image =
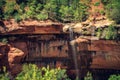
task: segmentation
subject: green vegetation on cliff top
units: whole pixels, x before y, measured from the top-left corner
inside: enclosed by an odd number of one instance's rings
[[[109,19],[111,19],[117,22],[118,23],[120,23],[120,4],[119,6],[120,0],[99,0],[93,4],[92,3],[94,2],[90,2],[93,0],[0,0],[0,19],[3,20],[8,20],[12,18],[13,18],[18,22],[22,20],[30,19],[43,20],[51,19],[51,20],[63,22],[78,22],[86,20],[90,14],[89,11],[91,9],[91,5],[98,6],[99,6],[100,3],[103,3],[104,7],[104,11],[105,15],[107,15]]]
[[[78,0],[23,0],[25,1],[21,0],[0,0],[0,18],[3,19],[7,20],[13,18],[17,21],[29,19],[45,20],[48,19],[60,21],[80,21],[86,18],[87,18],[87,11],[88,7],[87,5],[83,3]],[[86,0],[84,1],[88,1],[90,0]]]

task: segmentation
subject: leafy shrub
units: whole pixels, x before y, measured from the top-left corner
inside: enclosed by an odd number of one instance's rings
[[[4,0],[0,0],[0,20],[3,16],[3,7],[5,3],[5,1]]]
[[[99,12],[101,15],[105,15],[105,11],[104,10],[100,10]]]
[[[100,4],[100,2],[96,2],[95,4],[94,2],[94,6],[99,6]]]
[[[119,19],[120,15],[119,12],[120,14],[120,7],[119,3],[120,5],[120,0],[110,0],[107,5],[106,8],[106,12],[108,17],[113,20],[117,22],[115,23],[120,23],[120,17]]]
[[[37,14],[36,17],[36,19],[40,20],[44,20],[48,19],[48,15],[47,14],[42,12],[41,14]]]
[[[118,75],[111,75],[108,80],[120,80],[120,74]]]
[[[120,23],[120,6],[119,8],[115,8],[111,10],[108,16],[109,18],[113,20],[117,23]]]
[[[102,29],[100,28],[99,28],[96,33],[96,36],[99,38],[101,38],[102,33]]]
[[[89,72],[87,72],[87,74],[84,79],[85,80],[93,80],[92,74]]]
[[[62,79],[66,80],[70,80],[65,73],[67,71],[59,68],[55,69],[50,69],[48,65],[47,69],[46,67],[44,67],[41,69],[39,69],[36,65],[32,64],[27,64],[29,65],[24,65],[23,67],[23,71],[19,74],[17,76],[15,80],[62,80]]]
[[[1,40],[0,38],[0,42],[1,42],[5,44],[9,43],[8,42],[8,39],[6,38],[2,38]]]
[[[3,72],[5,73],[0,74],[0,80],[10,80],[8,73],[6,71],[6,67],[3,67]]]
[[[66,21],[73,22],[77,22],[81,21],[86,20],[88,13],[87,11],[88,7],[84,2],[83,4],[84,0],[83,2],[77,1],[79,2],[74,2],[73,0],[73,4],[69,5],[71,6],[61,5],[60,8],[59,12],[61,16],[60,15],[61,19],[61,20]]]
[[[14,18],[16,22],[20,22],[22,19],[19,14],[16,14],[14,17]]]
[[[102,29],[98,29],[96,33],[96,36],[100,38],[109,40],[110,39],[116,39],[117,37],[117,31],[114,26],[111,25],[109,26],[103,30]]]
[[[105,5],[107,5],[108,4],[110,0],[101,0],[101,2]]]
[[[0,8],[4,6],[3,5],[5,4],[5,1],[4,0],[0,0]]]
[[[6,2],[4,10],[4,15],[5,19],[7,19],[11,18],[11,15],[12,17],[15,9],[15,3],[16,5],[15,1],[12,1],[6,0]]]
[[[41,80],[42,77],[41,74],[42,76],[41,72],[36,65],[28,64],[30,65],[24,65],[23,67],[23,71],[17,75],[16,79],[14,80]]]
[[[73,11],[72,7],[61,5],[63,6],[61,6],[59,11],[61,15],[61,19],[64,21],[72,21],[73,17]]]
[[[115,26],[110,25],[112,26],[110,26],[104,30],[105,32],[105,39],[116,39],[117,35],[117,32],[115,28],[113,27]]]
[[[89,5],[90,0],[86,0],[82,1],[78,0],[23,0],[25,1],[19,0],[0,0],[0,17],[1,19],[5,19],[7,20],[13,18],[18,22],[22,20],[29,19],[33,19],[42,20],[51,19],[57,21],[55,20],[59,21],[63,21],[64,23],[64,21],[73,22],[79,21],[86,20],[88,13],[87,15],[88,10],[86,9],[90,6]]]

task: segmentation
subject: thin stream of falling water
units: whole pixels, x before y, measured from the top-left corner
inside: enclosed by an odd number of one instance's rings
[[[70,26],[69,30],[70,40],[71,42],[74,38],[73,34],[74,35],[72,28]]]
[[[73,58],[75,66],[76,74],[76,78],[79,78],[80,74],[79,76],[79,71],[77,58],[77,50],[75,42],[73,41],[74,37],[73,31],[71,27],[69,29],[70,42],[71,47],[73,55]]]

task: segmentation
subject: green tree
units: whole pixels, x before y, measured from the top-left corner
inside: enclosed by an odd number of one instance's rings
[[[113,40],[117,38],[117,31],[113,25],[111,25],[106,28],[104,30],[99,28],[97,32],[96,33],[97,37],[104,39],[110,40],[111,38]]]
[[[116,75],[111,75],[108,80],[120,80],[120,74]]]
[[[86,4],[82,2],[79,1],[81,0],[70,0],[71,1],[69,2],[64,3],[62,4],[61,2],[61,6],[59,11],[61,15],[61,19],[64,21],[68,21],[70,22],[73,21],[71,22],[81,21],[85,20],[87,17],[87,10],[88,8]],[[66,0],[68,1],[70,1],[68,0]]]
[[[56,12],[58,8],[57,7],[57,1],[55,0],[47,0],[46,4],[44,6],[44,11],[48,16],[49,19],[54,19],[55,18],[57,13]]]
[[[88,2],[91,0],[80,0],[82,1],[78,0],[23,0],[25,1],[21,0],[0,0],[0,17],[6,19],[14,18],[17,22],[18,22],[23,19],[23,20],[26,19],[31,19],[44,20],[49,19],[61,21],[67,21],[71,22],[82,21],[87,18],[87,14]]]
[[[4,9],[4,15],[5,19],[8,19],[12,18],[12,17],[17,10],[15,10],[15,8],[16,2],[14,0],[10,1],[11,0],[6,0],[6,3]]]
[[[61,15],[61,19],[63,22],[68,21],[72,21],[73,17],[73,12],[72,7],[70,7],[62,5],[63,6],[61,6],[59,11]]]
[[[88,14],[87,9],[88,11],[88,7],[84,4],[80,2],[74,12],[74,20],[77,21],[81,21],[81,22],[87,19],[88,15],[87,17]]]
[[[66,72],[66,70],[58,68],[54,69],[50,69],[49,65],[46,69],[46,67],[44,67],[41,69],[36,66],[37,65],[31,64],[27,64],[29,65],[24,65],[23,67],[23,71],[17,75],[18,76],[14,79],[17,80],[70,80],[67,76],[65,72]]]
[[[117,22],[115,23],[120,23],[120,17],[119,19],[120,15],[119,12],[120,14],[120,7],[119,3],[120,5],[120,0],[112,0],[110,1],[109,1],[106,7],[106,12],[108,17],[113,20]]]
[[[3,6],[5,5],[5,1],[4,0],[0,0],[0,19],[4,18],[3,17]]]

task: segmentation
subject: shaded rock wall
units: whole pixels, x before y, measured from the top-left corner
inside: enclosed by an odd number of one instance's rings
[[[63,64],[64,63],[65,63],[64,60],[67,60],[68,58],[68,38],[69,36],[65,34],[47,34],[49,35],[45,34],[44,35],[40,34],[42,35],[27,35],[19,36],[21,35],[15,36],[14,35],[14,40],[13,38],[12,40],[13,36],[10,36],[8,37],[9,43],[10,44],[15,47],[23,51],[24,52],[24,56],[22,58],[22,62],[36,63],[41,66],[44,65],[52,64],[52,66],[62,66]],[[60,62],[62,61],[64,62],[63,63]]]
[[[15,75],[20,72],[22,66],[21,64],[23,61],[35,63],[39,65],[40,67],[43,66],[50,65],[53,67],[61,67],[69,69],[73,69],[75,68],[74,63],[72,57],[72,53],[69,48],[69,42],[68,44],[69,39],[67,38],[70,36],[66,35],[59,35],[53,34],[55,35],[31,35],[17,36],[18,37],[14,39],[15,40],[9,39],[9,44],[10,42],[11,46],[7,46],[9,50],[6,54],[4,58],[1,54],[0,59],[0,61],[4,64],[0,64],[1,66],[5,65],[9,71],[11,71],[13,75]],[[120,59],[120,53],[119,55],[120,49],[120,42],[115,41],[101,40],[95,40],[83,39],[79,38],[81,39],[76,39],[74,43],[77,44],[77,51],[78,49],[77,56],[78,64],[80,69],[91,69],[89,68],[96,69],[115,69],[120,70],[120,63],[119,65]],[[1,47],[0,53],[3,53],[4,55],[6,49]]]
[[[8,64],[8,54],[9,48],[10,50],[9,46],[8,46],[4,44],[0,43],[0,71],[2,71],[3,64],[4,65],[6,62]],[[7,59],[7,60],[5,60],[5,63],[3,62],[3,58],[4,59]]]
[[[119,51],[120,47],[120,41],[116,41],[106,40],[108,41],[104,40],[97,40],[88,42],[80,43],[79,41],[78,46],[77,48],[79,57],[81,56],[82,57],[78,59],[78,60],[83,60],[82,62],[84,63],[83,64],[85,64],[88,62],[89,62],[88,65],[91,67],[89,68],[100,69],[116,69],[120,70],[120,62],[119,64],[120,60],[120,52],[119,54],[120,50]],[[90,57],[90,58],[82,58],[83,57],[85,56],[85,55]],[[89,60],[85,63],[85,62],[83,62],[84,60],[87,59]],[[85,51],[89,51],[88,53]],[[91,60],[89,59],[91,58]],[[82,63],[80,63],[81,65]]]

